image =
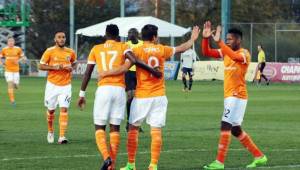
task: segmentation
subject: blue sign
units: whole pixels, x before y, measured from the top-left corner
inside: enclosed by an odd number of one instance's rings
[[[177,79],[178,70],[179,66],[179,62],[177,61],[166,61],[164,67],[164,72],[165,80],[173,80]]]

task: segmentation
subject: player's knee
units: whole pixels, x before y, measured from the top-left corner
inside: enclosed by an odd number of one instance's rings
[[[106,126],[107,125],[95,125],[95,129],[96,131],[99,130],[104,130],[105,132]]]
[[[242,130],[240,126],[234,126],[233,128],[232,126],[231,132],[233,136],[237,137],[241,135],[242,134]]]
[[[139,126],[134,126],[136,125],[129,124],[129,130],[139,130]]]
[[[55,110],[48,110],[49,115],[50,114],[54,114],[55,112]]]
[[[110,132],[119,132],[120,130],[120,125],[116,125],[110,124]]]
[[[61,107],[60,110],[62,112],[67,112],[69,110],[65,107]]]
[[[230,131],[232,128],[232,124],[228,123],[229,122],[222,121],[221,124],[221,131]]]

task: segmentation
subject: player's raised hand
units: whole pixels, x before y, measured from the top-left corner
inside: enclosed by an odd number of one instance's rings
[[[211,29],[211,22],[210,21],[206,21],[204,25],[202,34],[203,38],[208,38],[212,36],[213,32]]]
[[[200,32],[200,28],[198,26],[194,26],[192,31],[191,38],[193,41],[197,40],[198,37]]]
[[[77,100],[77,104],[81,111],[82,110],[83,110],[86,104],[86,102],[85,97],[79,97],[78,102]]]
[[[219,25],[218,24],[215,34],[212,35],[214,40],[214,41],[219,42],[221,39],[221,35],[222,27]]]

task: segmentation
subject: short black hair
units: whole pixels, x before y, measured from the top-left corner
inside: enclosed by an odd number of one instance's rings
[[[55,29],[54,35],[56,35],[58,33],[62,33],[66,34],[65,31],[64,31],[61,29],[57,29],[56,31]]]
[[[142,31],[142,39],[146,41],[152,41],[154,36],[157,37],[158,31],[158,27],[154,25],[150,24],[148,24],[143,27],[141,33]]]
[[[119,29],[117,25],[113,24],[110,24],[106,26],[106,31],[105,36],[108,38],[117,39],[119,36]]]
[[[229,34],[233,34],[235,37],[243,39],[242,38],[243,34],[241,30],[237,28],[230,28],[228,31]]]
[[[262,50],[263,48],[263,47],[261,43],[257,45],[261,47]]]

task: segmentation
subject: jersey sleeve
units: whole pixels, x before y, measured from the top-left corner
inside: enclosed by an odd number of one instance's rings
[[[71,55],[71,60],[70,61],[72,64],[77,62],[77,57],[75,51],[72,50]]]
[[[132,50],[129,46],[128,44],[124,43],[122,46],[123,53],[124,57],[125,55],[128,51],[132,51]]]
[[[203,38],[202,41],[202,52],[204,56],[206,56],[214,58],[219,58],[223,57],[223,55],[221,49],[211,49],[209,43],[209,39],[207,38]]]
[[[50,60],[51,52],[48,50],[46,50],[42,56],[40,62],[40,64],[48,64]]]
[[[167,46],[163,46],[164,50],[164,57],[165,59],[169,59],[171,57],[175,54],[175,48],[173,47]]]
[[[91,50],[89,55],[88,58],[87,64],[96,64],[95,50],[95,46],[94,48],[91,49],[93,50]]]
[[[233,60],[239,62],[247,63],[247,50],[242,50],[242,51],[237,53],[237,52],[234,51],[229,47],[221,40],[218,44],[221,48],[221,50],[223,54],[228,56],[229,57]]]

